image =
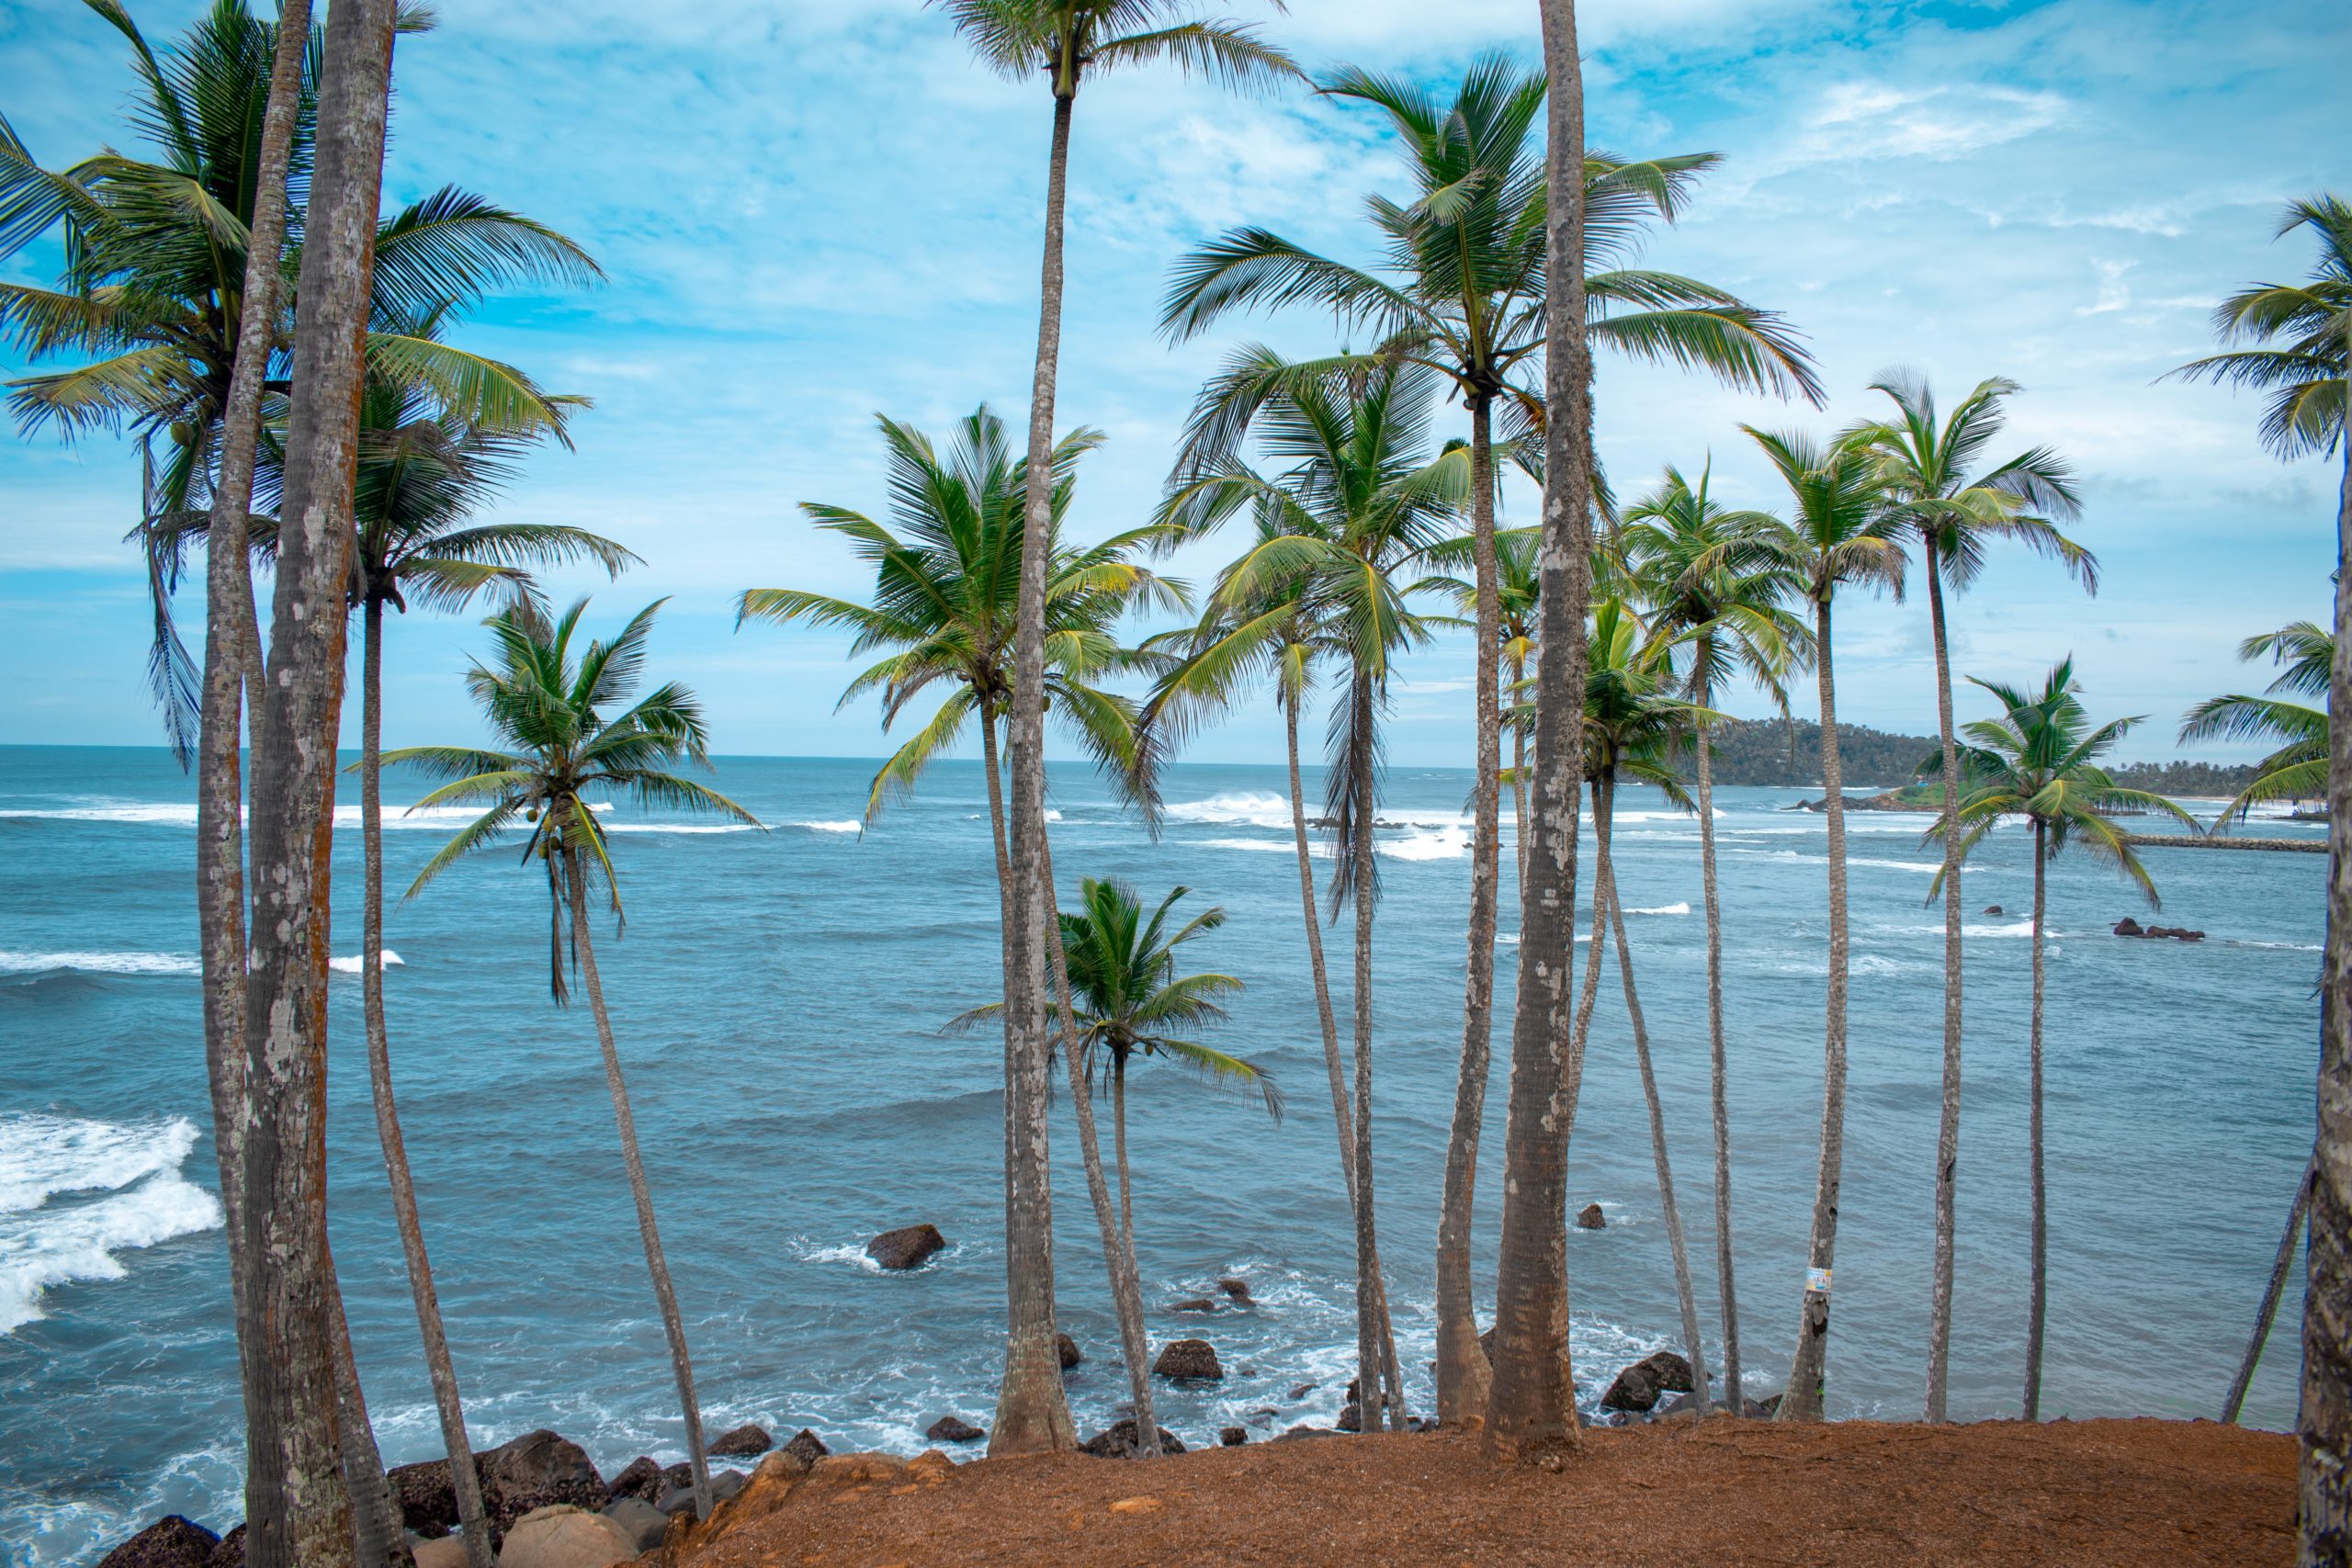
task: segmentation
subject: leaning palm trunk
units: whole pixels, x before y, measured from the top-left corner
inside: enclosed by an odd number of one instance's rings
[[[683,1322],[662,1246],[625,1083],[594,957],[584,874],[578,850],[563,850],[565,872],[572,916],[571,934],[579,968],[589,998],[645,1254],[663,1323],[682,1406],[696,1517],[708,1517],[712,1502],[701,1419]]]
[[[2046,1315],[2047,1271],[2047,1201],[2044,1148],[2044,1066],[2043,1031],[2045,969],[2044,948],[2046,828],[2038,818],[2033,824],[2034,881],[2030,944],[2031,988],[2030,1010],[2030,1290],[2022,1419],[2038,1420]]]
[[[2302,1346],[2300,1562],[2308,1568],[2352,1562],[2352,724],[2338,722],[2330,728],[2328,923],[2323,972],[2322,1044],[2317,1079],[2317,1110]],[[2338,516],[2338,548],[2330,712],[2352,715],[2352,589],[2344,569],[2352,563],[2352,419],[2335,432],[2345,449]],[[2352,341],[2352,316],[2345,327]]]
[[[1607,908],[1649,1122],[1654,1158],[1692,1381],[1692,1399],[1695,1411],[1703,1416],[1710,1398],[1710,1385],[1685,1236],[1670,1170],[1662,1109],[1633,968],[1623,908],[1614,878],[1610,838],[1614,799],[1614,780],[1599,782],[1600,800],[1596,809],[1596,893]]]
[[[352,1506],[354,1562],[363,1568],[408,1568],[413,1560],[406,1540],[403,1514],[394,1499],[372,1428],[350,1340],[348,1325],[330,1247],[326,1254],[330,1347],[334,1366],[337,1415],[342,1438],[340,1472]]]
[[[1845,820],[1836,724],[1831,605],[1826,598],[1816,598],[1816,671],[1819,694],[1822,762],[1827,821],[1829,938],[1825,1038],[1825,1081],[1819,1162],[1799,1341],[1777,1416],[1782,1421],[1815,1421],[1824,1418],[1831,1282],[1842,1168],[1843,1124],[1846,1087],[1849,948]]]
[[[1462,1049],[1443,1181],[1436,1258],[1437,1416],[1442,1425],[1484,1425],[1491,1368],[1478,1340],[1471,1283],[1470,1247],[1477,1157],[1491,1057],[1493,976],[1498,906],[1499,807],[1499,612],[1494,535],[1490,409],[1483,396],[1472,399],[1472,510],[1477,659],[1476,662],[1476,776],[1473,805],[1472,874]]]
[[[1585,317],[1584,114],[1574,0],[1542,0],[1544,48],[1548,77],[1546,178],[1547,333],[1545,471],[1541,547],[1533,808],[1527,828],[1506,1133],[1492,1382],[1483,1452],[1498,1463],[1548,1459],[1578,1441],[1569,1357],[1566,1213],[1568,1126],[1580,1083],[1566,1053],[1571,1016],[1577,807],[1582,778],[1586,617],[1589,597],[1591,365]]]
[[[1372,1158],[1372,937],[1374,904],[1373,876],[1374,757],[1370,739],[1374,716],[1373,679],[1359,668],[1352,680],[1350,699],[1353,705],[1354,744],[1350,748],[1353,791],[1352,828],[1354,858],[1353,998],[1355,1223],[1358,1269],[1358,1429],[1366,1436],[1378,1430],[1383,1404],[1392,1400],[1395,1417],[1401,1427],[1403,1417],[1401,1388],[1387,1388],[1391,1376],[1377,1326],[1385,1292],[1376,1250],[1375,1204]]]
[[[365,868],[363,949],[361,962],[366,1038],[372,1100],[410,1283],[447,1453],[469,1568],[493,1568],[489,1524],[466,1428],[459,1392],[444,1329],[394,1098],[386,1022],[383,968],[383,863],[380,786],[383,602],[372,594],[364,602],[361,803]]]
[[[1736,1417],[1744,1414],[1744,1386],[1740,1355],[1734,1270],[1727,1074],[1722,975],[1722,933],[1712,795],[1711,741],[1703,721],[1696,733],[1696,786],[1701,831],[1702,869],[1706,944],[1706,979],[1710,1043],[1710,1074],[1714,1162],[1714,1225],[1724,1355],[1724,1407]],[[1710,703],[1713,693],[1702,693],[1702,705]]]
[[[1935,1229],[1926,1419],[1932,1423],[1946,1420],[1956,1227],[1956,1171],[1962,1093],[1962,836],[1957,826],[1960,781],[1939,551],[1932,532],[1925,543],[1939,714],[1944,807],[1942,813],[1945,975],[1941,1104],[1935,1183]]]
[[[392,0],[345,0],[331,12],[323,54],[281,494],[270,670],[254,731],[258,765],[253,770],[249,946],[244,1004],[247,1114],[242,1178],[243,1259],[250,1273],[241,1304],[247,1444],[247,1561],[255,1568],[339,1568],[353,1561],[353,1511],[343,1478],[333,1333],[334,1290],[325,1225],[323,1088],[326,1066],[328,893],[335,762],[345,654],[345,601],[353,547],[352,490],[396,6]]]
[[[2223,1403],[2220,1420],[2224,1424],[2236,1424],[2269,1334],[2299,1242],[2305,1228],[2312,1181],[2312,1167],[2308,1162],[2298,1182],[2295,1195],[2248,1345]]]

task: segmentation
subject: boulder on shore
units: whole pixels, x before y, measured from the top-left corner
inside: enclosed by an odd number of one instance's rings
[[[212,1531],[181,1515],[168,1515],[130,1538],[102,1559],[98,1568],[204,1568],[220,1540]]]
[[[767,1430],[755,1424],[745,1424],[727,1432],[713,1442],[707,1451],[710,1456],[731,1457],[750,1457],[763,1454],[775,1446],[775,1439]]]
[[[959,1443],[975,1441],[984,1438],[987,1435],[984,1429],[967,1422],[957,1415],[950,1414],[940,1417],[926,1429],[925,1436],[929,1440]]]
[[[213,1550],[207,1562],[207,1568],[243,1568],[246,1526],[241,1522],[221,1538],[220,1542]]]
[[[670,1518],[647,1501],[632,1495],[616,1500],[604,1510],[603,1515],[632,1544],[639,1554],[650,1551],[661,1544]]]
[[[478,1472],[482,1479],[485,1505],[493,1532],[502,1534],[529,1512],[554,1505],[568,1505],[592,1510],[600,1509],[609,1499],[609,1490],[583,1450],[550,1429],[537,1429],[478,1456]]]
[[[1249,1434],[1245,1427],[1230,1426],[1221,1428],[1219,1435],[1220,1446],[1243,1446],[1249,1441]]]
[[[650,1504],[664,1487],[664,1468],[649,1456],[641,1455],[632,1460],[608,1484],[608,1501],[616,1501],[628,1498],[636,1498]]]
[[[439,1538],[412,1541],[412,1555],[414,1568],[468,1568],[469,1560],[465,1542],[461,1533]]]
[[[1589,1204],[1577,1214],[1574,1224],[1578,1228],[1592,1230],[1606,1229],[1607,1222],[1601,1205],[1596,1201]]]
[[[1057,1347],[1060,1367],[1066,1371],[1080,1364],[1084,1359],[1081,1350],[1072,1337],[1066,1333],[1057,1333]]]
[[[1645,1413],[1656,1406],[1662,1392],[1692,1392],[1691,1370],[1686,1359],[1676,1351],[1661,1350],[1622,1371],[1600,1398],[1603,1409]]]
[[[946,1246],[944,1238],[935,1225],[924,1223],[887,1232],[874,1238],[865,1248],[866,1256],[886,1270],[913,1269]]]
[[[1110,1459],[1127,1459],[1135,1457],[1139,1429],[1132,1416],[1121,1419],[1079,1446],[1079,1451],[1093,1457]],[[1159,1437],[1161,1451],[1166,1454],[1181,1454],[1186,1451],[1183,1444],[1165,1427],[1159,1427]]]
[[[447,1536],[459,1521],[448,1462],[447,1458],[396,1467],[386,1472],[394,1506],[400,1510],[406,1529],[429,1540]],[[478,1475],[483,1468],[482,1456],[477,1456]],[[485,1482],[485,1508],[490,1504]]]
[[[501,1568],[610,1568],[614,1564],[631,1561],[639,1554],[633,1540],[614,1521],[574,1506],[559,1504],[542,1507],[522,1517],[508,1529],[500,1554]]]
[[[1223,1379],[1222,1369],[1214,1348],[1205,1340],[1195,1338],[1172,1340],[1162,1348],[1151,1369],[1154,1375],[1179,1381],[1214,1381]]]
[[[811,1430],[804,1427],[784,1446],[783,1451],[795,1455],[807,1466],[813,1466],[816,1460],[827,1456],[832,1450]]]

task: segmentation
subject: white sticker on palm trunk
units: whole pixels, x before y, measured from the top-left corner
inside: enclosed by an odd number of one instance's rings
[[[1808,1268],[1806,1288],[1808,1293],[1830,1294],[1832,1270],[1825,1268]]]

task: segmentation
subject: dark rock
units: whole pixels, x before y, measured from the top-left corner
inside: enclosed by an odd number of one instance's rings
[[[1601,1207],[1597,1201],[1589,1204],[1577,1214],[1574,1224],[1578,1228],[1592,1230],[1605,1229],[1607,1222]]]
[[[1249,1439],[1249,1434],[1245,1427],[1236,1426],[1223,1427],[1219,1434],[1220,1446],[1243,1446]]]
[[[1655,1407],[1651,1413],[1652,1419],[1665,1419],[1690,1413],[1698,1409],[1695,1393],[1677,1393],[1671,1400]]]
[[[926,1429],[925,1436],[929,1440],[958,1443],[975,1441],[986,1438],[986,1430],[967,1422],[957,1416],[952,1414],[941,1416]]]
[[[692,1483],[692,1468],[689,1463],[682,1461],[667,1467],[662,1473],[662,1491],[684,1486],[690,1486]]]
[[[550,1429],[538,1429],[478,1456],[478,1471],[482,1482],[485,1504],[493,1533],[500,1536],[518,1519],[537,1508],[556,1504],[572,1505],[594,1513],[609,1502],[609,1489],[582,1449]]]
[[[2151,938],[2166,938],[2187,942],[2202,942],[2206,934],[2201,931],[2180,928],[2160,927],[2149,927],[2145,934]]]
[[[1213,1347],[1205,1339],[1188,1338],[1170,1341],[1163,1347],[1151,1368],[1155,1375],[1179,1381],[1214,1381],[1223,1378],[1222,1369]]]
[[[730,1501],[743,1491],[749,1478],[743,1472],[729,1469],[711,1477],[710,1489],[714,1503]]]
[[[1482,1352],[1491,1366],[1495,1354],[1495,1341],[1497,1329],[1490,1327],[1479,1335],[1478,1341]]]
[[[1334,1422],[1334,1430],[1344,1433],[1356,1434],[1361,1432],[1361,1412],[1357,1404],[1351,1402],[1345,1405]]]
[[[811,1430],[804,1427],[784,1446],[784,1451],[796,1455],[805,1465],[813,1465],[816,1460],[831,1452],[826,1444]]]
[[[166,1516],[129,1539],[102,1559],[98,1568],[205,1568],[220,1540],[212,1531],[177,1514]]]
[[[661,1545],[669,1519],[650,1501],[632,1495],[617,1498],[603,1511],[604,1517],[616,1527],[640,1554]]]
[[[2133,917],[2126,916],[2111,929],[2114,935],[2125,937],[2141,937],[2148,934]]]
[[[724,1457],[750,1457],[763,1454],[775,1446],[775,1438],[767,1430],[754,1424],[745,1424],[727,1432],[711,1444],[707,1451],[709,1455]]]
[[[670,1489],[663,1494],[656,1505],[657,1510],[666,1517],[673,1517],[682,1513],[692,1514],[695,1504],[693,1489],[690,1485]]]
[[[1080,1364],[1084,1359],[1080,1348],[1072,1337],[1067,1333],[1058,1333],[1057,1337],[1058,1359],[1061,1368],[1066,1371]]]
[[[1997,904],[1987,906],[1982,912],[1984,916],[1998,916],[2004,913],[2003,907]]]
[[[874,1238],[865,1248],[866,1255],[885,1269],[902,1270],[916,1268],[945,1246],[944,1238],[934,1225],[926,1223],[888,1232]]]
[[[1177,1313],[1210,1313],[1216,1310],[1216,1302],[1207,1298],[1193,1298],[1172,1303],[1168,1310]]]
[[[405,1528],[428,1540],[448,1536],[459,1521],[447,1459],[444,1459],[396,1467],[386,1472],[394,1505],[401,1512]],[[477,1468],[481,1472],[482,1456],[478,1456]]]
[[[1291,1402],[1301,1401],[1313,1392],[1317,1385],[1309,1383],[1297,1385],[1291,1390],[1288,1397]]]
[[[614,1502],[624,1498],[635,1498],[650,1504],[663,1488],[663,1467],[649,1456],[640,1455],[630,1461],[608,1484],[608,1498]]]
[[[1224,1277],[1216,1280],[1217,1288],[1236,1303],[1246,1305],[1253,1303],[1254,1300],[1250,1288],[1246,1280],[1237,1277]]]
[[[1657,1405],[1661,1392],[1691,1392],[1691,1374],[1689,1363],[1680,1354],[1666,1349],[1638,1361],[1620,1373],[1600,1398],[1603,1409],[1645,1413]]]
[[[1280,1442],[1320,1438],[1335,1435],[1331,1429],[1301,1424],[1291,1427],[1271,1440]]]
[[[1079,1451],[1093,1457],[1110,1459],[1126,1459],[1134,1457],[1139,1429],[1136,1423],[1130,1417],[1119,1421],[1080,1445]],[[1159,1427],[1159,1436],[1161,1451],[1168,1454],[1181,1454],[1187,1451],[1182,1442],[1164,1427]]]
[[[213,1550],[207,1562],[207,1568],[243,1568],[245,1554],[246,1526],[241,1522],[221,1538],[220,1542]]]
[[[1763,1400],[1744,1400],[1743,1404],[1743,1415],[1749,1418],[1770,1419],[1776,1417],[1781,1400],[1781,1394],[1775,1393]]]

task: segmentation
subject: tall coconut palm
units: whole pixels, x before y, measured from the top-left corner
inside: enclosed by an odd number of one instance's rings
[[[978,716],[1002,919],[1015,918],[998,736],[1012,704],[1020,557],[1026,528],[1025,469],[986,405],[960,423],[944,457],[921,431],[882,418],[894,527],[847,509],[812,502],[803,509],[820,526],[843,534],[876,571],[875,604],[868,606],[795,590],[751,590],[739,599],[739,618],[852,628],[854,653],[894,650],[854,680],[842,701],[878,689],[886,728],[916,696],[944,682],[951,690],[931,720],[883,765],[869,792],[865,816],[871,821],[890,794],[910,792],[930,761],[954,745]],[[1078,460],[1101,444],[1100,433],[1080,429],[1056,446],[1049,514],[1055,537],[1047,580],[1047,689],[1055,712],[1106,772],[1148,796],[1148,767],[1137,768],[1132,704],[1096,683],[1108,676],[1149,666],[1150,660],[1120,648],[1112,631],[1129,607],[1185,608],[1184,585],[1155,576],[1134,558],[1178,536],[1172,525],[1147,525],[1087,548],[1068,547],[1058,534],[1073,495]],[[1131,1255],[1122,1243],[1088,1097],[1074,1082],[1082,1160],[1097,1217],[1146,1453],[1158,1451],[1140,1287]]]
[[[2330,736],[2328,778],[2331,868],[2328,933],[2324,968],[2317,1124],[2312,1170],[2301,1393],[2301,1562],[2316,1564],[2352,1557],[2352,1316],[2341,1304],[2352,1298],[2352,733]],[[2268,397],[2260,431],[2263,444],[2283,459],[2341,454],[2334,625],[2335,658],[2330,679],[2330,711],[2352,710],[2352,443],[2346,437],[2352,381],[2352,203],[2324,193],[2292,203],[2282,213],[2276,232],[2281,236],[2307,230],[2320,246],[2319,260],[2301,284],[2255,284],[2229,297],[2214,310],[2214,328],[2230,349],[2176,372],[2264,391]]]
[[[1981,571],[1987,545],[1997,538],[2016,541],[2061,561],[2090,593],[2097,589],[2097,559],[2058,530],[2058,522],[2079,515],[2079,498],[2069,467],[2048,447],[2034,447],[1983,471],[1971,473],[2005,424],[2005,401],[2020,389],[2005,377],[1984,379],[1942,420],[1925,379],[1898,370],[1872,384],[1895,405],[1892,417],[1862,426],[1861,434],[1880,456],[1892,513],[1921,544],[1928,603],[1940,739],[1945,858],[1941,879],[1945,908],[1945,989],[1942,1089],[1936,1174],[1936,1207],[1926,1420],[1945,1420],[1956,1225],[1956,1179],[1962,1087],[1962,907],[1956,811],[1962,784],[1954,724],[1944,594],[1964,591]]]
[[[2328,711],[2284,699],[2297,695],[2327,699],[2336,639],[2324,628],[2306,620],[2245,639],[2237,651],[2248,662],[2268,657],[2285,668],[2259,696],[2234,693],[2205,700],[2188,711],[2178,735],[2182,743],[2256,739],[2275,744],[2276,749],[2255,764],[2256,777],[2217,815],[2211,830],[2221,833],[2259,802],[2326,797],[2330,737]]]
[[[1044,733],[1049,485],[1064,289],[1064,214],[1074,105],[1083,82],[1114,70],[1161,62],[1237,90],[1266,89],[1299,73],[1288,56],[1232,22],[1199,19],[1187,0],[926,0],[946,11],[980,62],[1012,80],[1045,79],[1054,104],[1046,174],[1039,327],[1026,455],[1027,521],[1021,565],[1008,743],[1012,783],[1009,818],[1012,917],[1005,924],[1007,997],[1006,1028],[1008,1341],[1005,1375],[989,1445],[993,1455],[1069,1448],[1074,1442],[1055,1345],[1050,1188],[1046,1127],[1048,1045],[1035,1031],[1047,1013],[1047,954],[1052,898],[1042,867],[1046,834]]]
[[[386,753],[384,762],[449,779],[410,809],[450,804],[480,805],[486,809],[430,860],[407,892],[411,898],[466,855],[500,845],[511,827],[527,826],[524,861],[539,863],[549,893],[550,986],[558,1005],[567,1005],[566,949],[590,1002],[645,1254],[666,1335],[682,1406],[697,1515],[707,1516],[710,1504],[707,1455],[684,1326],[662,1247],[593,946],[592,896],[623,919],[617,877],[591,796],[621,796],[655,809],[710,814],[757,828],[752,814],[702,784],[668,770],[683,761],[707,767],[707,739],[699,703],[682,684],[666,682],[616,714],[642,681],[649,637],[662,601],[639,612],[614,638],[574,649],[574,637],[588,602],[583,598],[551,624],[527,599],[489,618],[496,662],[473,666],[468,685],[503,750],[421,746]]]
[[[1828,859],[1828,944],[1825,1042],[1825,1082],[1820,1151],[1799,1338],[1777,1417],[1783,1421],[1819,1420],[1824,1415],[1830,1298],[1843,1156],[1849,956],[1842,775],[1838,749],[1832,631],[1838,588],[1883,586],[1899,593],[1904,579],[1903,543],[1886,512],[1880,466],[1861,440],[1849,438],[1823,443],[1801,433],[1770,434],[1745,425],[1790,492],[1791,515],[1777,539],[1763,540],[1796,576],[1813,613],[1814,661],[1817,683]]]
[[[1764,513],[1724,508],[1710,494],[1711,468],[1703,468],[1695,486],[1670,466],[1658,488],[1626,509],[1614,543],[1634,591],[1650,608],[1660,634],[1688,651],[1685,690],[1697,709],[1711,710],[1721,686],[1742,673],[1760,686],[1786,714],[1786,677],[1810,651],[1810,634],[1788,606],[1801,588],[1789,566],[1770,547],[1776,525]],[[1743,1382],[1732,1241],[1731,1168],[1720,904],[1713,819],[1710,720],[1694,714],[1692,730],[1704,912],[1714,1168],[1715,1237],[1724,1363],[1724,1405],[1734,1416],[1743,1414]]]
[[[91,5],[130,41],[137,81],[129,123],[153,157],[104,151],[59,170],[46,169],[0,118],[0,258],[53,230],[62,231],[64,267],[52,288],[0,284],[0,327],[28,359],[86,358],[89,362],[11,381],[10,410],[28,434],[52,426],[67,436],[128,429],[153,465],[135,536],[147,552],[156,625],[149,673],[173,746],[185,762],[193,752],[198,677],[169,615],[189,532],[174,516],[209,504],[250,289],[246,276],[278,25],[253,15],[243,0],[216,0],[172,51],[158,55],[118,4]],[[378,222],[369,306],[378,318],[419,321],[439,301],[467,303],[514,283],[576,285],[602,276],[582,248],[547,226],[450,186]],[[443,342],[408,336],[379,321],[369,335],[370,362],[431,383],[448,404],[494,424],[526,412],[533,389],[503,378],[495,363]],[[290,344],[317,119],[316,73],[323,45],[313,43],[288,135],[284,176],[271,188],[296,194],[283,222],[281,287],[271,291],[264,395],[281,403],[288,388]],[[410,13],[401,26],[430,25]]]
[[[2025,1420],[2038,1420],[2046,1314],[2047,1195],[2044,1165],[2043,1048],[2047,863],[2071,842],[2123,874],[2156,907],[2159,899],[2153,880],[2111,816],[2119,812],[2162,811],[2194,828],[2190,815],[2161,795],[2117,785],[2099,764],[2139,719],[2123,717],[2094,728],[2083,707],[2069,657],[2050,670],[2039,693],[1970,677],[2000,704],[2001,716],[1968,724],[1964,773],[1972,784],[1956,814],[1939,820],[1930,836],[1941,838],[1957,823],[1959,853],[1972,853],[2004,817],[2022,816],[2031,827],[2034,876],[2030,953],[2029,1147],[2031,1196],[2030,1293],[2022,1410]]]
[[[1525,689],[1535,651],[1535,626],[1538,611],[1538,530],[1532,528],[1497,530],[1493,536],[1497,622],[1495,650],[1502,692],[1517,702]],[[1447,593],[1475,626],[1477,594],[1476,580],[1459,575],[1464,567],[1475,567],[1475,535],[1445,541],[1429,553],[1431,563],[1450,569],[1425,580],[1425,586]],[[1501,775],[1513,791],[1512,827],[1519,873],[1524,875],[1528,799],[1526,748],[1531,724],[1509,722],[1508,711],[1502,728],[1510,732],[1512,758]]]
[[[1482,649],[1500,642],[1494,517],[1497,405],[1513,431],[1540,424],[1542,402],[1527,374],[1544,344],[1544,207],[1540,155],[1532,134],[1544,102],[1545,79],[1500,52],[1476,60],[1448,103],[1409,79],[1346,68],[1326,80],[1325,92],[1380,109],[1404,148],[1415,192],[1408,203],[1375,196],[1366,203],[1391,264],[1384,276],[1328,259],[1261,228],[1236,229],[1179,262],[1162,319],[1171,336],[1193,337],[1231,310],[1312,302],[1380,338],[1373,355],[1426,365],[1446,378],[1470,415],[1471,509],[1476,636]],[[1730,385],[1818,397],[1807,357],[1780,319],[1708,284],[1623,265],[1653,222],[1676,218],[1698,176],[1719,160],[1710,153],[1629,163],[1596,153],[1588,158],[1584,254],[1595,335],[1641,358],[1706,369]],[[1440,1420],[1478,1420],[1486,1404],[1488,1371],[1473,1315],[1467,1248],[1489,1057],[1498,885],[1500,747],[1498,671],[1482,660],[1476,672],[1477,768],[1463,1052],[1449,1151],[1438,1257]]]
[[[1325,812],[1332,823],[1331,919],[1353,898],[1354,1199],[1358,1274],[1359,1423],[1374,1431],[1384,1406],[1398,1429],[1405,1422],[1402,1389],[1385,1348],[1372,1157],[1373,930],[1377,885],[1372,836],[1379,787],[1382,716],[1395,658],[1430,635],[1408,604],[1417,561],[1444,536],[1469,492],[1466,453],[1430,455],[1430,415],[1439,381],[1429,368],[1394,361],[1367,369],[1319,361],[1290,362],[1261,349],[1246,350],[1205,389],[1197,407],[1168,513],[1197,532],[1243,510],[1256,518],[1260,536],[1221,576],[1211,603],[1235,612],[1295,590],[1318,632],[1345,652],[1348,685],[1332,710]],[[1253,434],[1266,457],[1290,465],[1273,477],[1247,466],[1241,444]]]

